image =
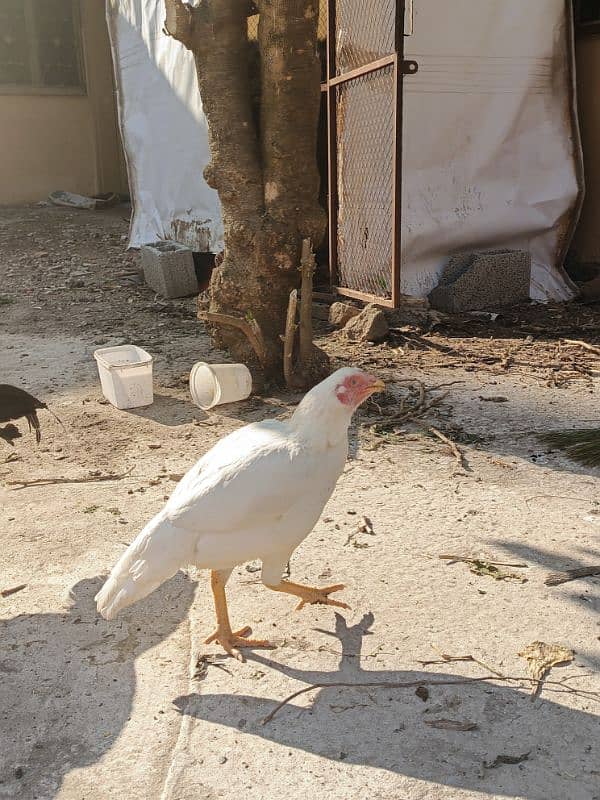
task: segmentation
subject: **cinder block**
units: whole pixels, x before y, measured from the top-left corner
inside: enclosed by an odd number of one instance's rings
[[[512,305],[530,298],[531,258],[529,252],[513,250],[498,250],[494,251],[459,254],[450,258],[437,287],[433,289],[429,295],[430,304],[435,309],[451,313],[478,310],[491,307]]]
[[[194,266],[193,253],[188,247],[172,241],[160,241],[141,246],[141,258],[145,281],[152,289],[164,298],[170,299],[192,295],[198,293],[198,284]]]

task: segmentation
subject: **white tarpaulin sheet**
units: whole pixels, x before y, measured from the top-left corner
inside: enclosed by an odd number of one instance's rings
[[[203,169],[209,161],[207,127],[199,94],[193,56],[183,46],[164,33],[164,0],[107,0],[107,17],[112,47],[119,106],[119,115],[133,206],[130,246],[135,247],[164,238],[174,238],[200,251],[219,252],[222,248],[222,230],[218,196],[203,180]]]
[[[532,298],[568,299],[575,293],[560,264],[578,206],[580,150],[573,105],[570,23],[565,0],[457,0],[413,0],[412,35],[406,37],[406,57],[418,61],[419,73],[405,78],[403,158],[402,293],[424,297],[435,286],[451,253],[506,248],[527,249],[532,255]],[[176,238],[199,250],[220,251],[222,235],[218,198],[203,180],[202,171],[209,159],[206,122],[202,111],[192,55],[164,32],[164,0],[109,0],[108,9],[122,126],[134,211],[130,244],[134,246],[161,238]]]
[[[423,297],[435,286],[450,253],[501,248],[526,249],[532,254],[531,296],[535,299],[568,299],[575,293],[560,264],[571,225],[578,211],[580,150],[573,100],[570,4],[560,0],[453,0],[451,4],[432,0],[413,0],[413,35],[405,38],[406,57],[418,61],[419,73],[404,80],[403,199],[403,243],[402,292]]]

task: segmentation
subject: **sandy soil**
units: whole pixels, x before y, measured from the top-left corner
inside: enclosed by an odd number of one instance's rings
[[[371,800],[454,800],[509,797],[533,800],[600,799],[599,701],[586,692],[600,692],[600,577],[550,587],[543,585],[548,571],[600,563],[600,471],[579,467],[541,445],[534,432],[591,423],[598,416],[598,358],[558,341],[564,337],[598,342],[598,313],[547,309],[540,319],[511,320],[505,328],[466,321],[426,334],[400,330],[393,344],[348,348],[337,334],[321,340],[339,362],[363,363],[387,379],[393,406],[407,390],[400,377],[417,377],[429,387],[453,381],[448,397],[422,421],[451,435],[464,451],[468,468],[459,468],[445,445],[410,423],[394,435],[374,437],[377,409],[363,409],[352,431],[352,457],[318,525],[291,560],[293,579],[327,584],[343,581],[352,610],[336,616],[332,608],[311,607],[295,613],[292,599],[267,592],[252,565],[237,568],[228,587],[232,620],[276,641],[277,650],[251,652],[243,665],[201,643],[214,624],[206,573],[183,572],[110,624],[97,617],[92,599],[103,577],[146,520],[162,505],[178,478],[219,437],[248,421],[287,412],[299,398],[276,393],[205,414],[191,404],[184,375],[196,360],[221,361],[194,316],[194,299],[163,303],[138,281],[137,255],[123,253],[127,208],[100,213],[29,207],[2,211],[0,218],[0,381],[23,386],[49,402],[68,430],[41,411],[43,438],[39,448],[25,425],[13,451],[0,440],[0,589],[25,588],[0,599],[0,798],[79,800],[187,800],[191,798],[367,798]],[[92,353],[111,341],[134,341],[154,354],[156,403],[148,409],[121,413],[102,400]],[[574,649],[573,663],[552,670],[549,678],[579,689],[549,683],[534,702],[525,686],[504,681],[434,685],[492,674],[526,676],[526,662],[517,654],[536,639]],[[528,565],[507,570],[527,577],[526,583],[473,574],[466,564],[439,560],[443,553]],[[380,683],[372,686],[321,686],[296,698],[265,722],[280,700],[309,684]],[[435,663],[441,653],[472,656],[490,668],[466,661]],[[71,482],[22,486],[18,481],[70,478]],[[370,517],[374,535],[356,531],[362,515]],[[429,682],[428,693],[391,684]],[[442,719],[470,730],[439,729]],[[520,763],[498,763],[498,756],[521,757]]]

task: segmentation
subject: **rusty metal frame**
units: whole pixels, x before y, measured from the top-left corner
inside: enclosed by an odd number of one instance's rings
[[[330,274],[332,289],[337,294],[386,307],[397,307],[400,301],[401,255],[402,181],[403,79],[405,74],[415,74],[418,69],[417,62],[404,60],[404,29],[406,0],[396,0],[395,41],[396,52],[336,76],[335,42],[336,38],[336,22],[335,18],[336,0],[328,0],[327,49],[327,63],[326,80],[321,86],[322,91],[327,92],[328,183],[329,253]],[[337,135],[336,88],[351,80],[377,71],[389,66],[393,67],[394,104],[393,163],[391,179],[393,184],[392,205],[392,228],[391,299],[348,288],[339,285],[338,258],[338,214],[339,208],[337,162]]]

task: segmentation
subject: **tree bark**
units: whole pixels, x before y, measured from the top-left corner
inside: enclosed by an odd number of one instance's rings
[[[194,54],[203,106],[208,121],[211,162],[205,170],[205,179],[219,194],[223,216],[225,247],[223,260],[214,270],[209,289],[208,312],[247,319],[260,329],[265,348],[264,362],[261,366],[242,326],[209,326],[216,345],[226,347],[234,358],[248,364],[254,373],[259,368],[267,378],[281,378],[283,358],[282,340],[290,291],[299,286],[301,241],[307,237],[317,246],[325,231],[325,215],[318,202],[319,178],[316,160],[316,144],[320,97],[320,70],[317,49],[318,0],[258,0],[261,71],[261,98],[260,131],[253,120],[248,62],[247,16],[249,4],[235,0],[204,0],[195,8],[179,0],[165,0],[167,13],[165,28]],[[320,358],[321,374],[326,362]]]

